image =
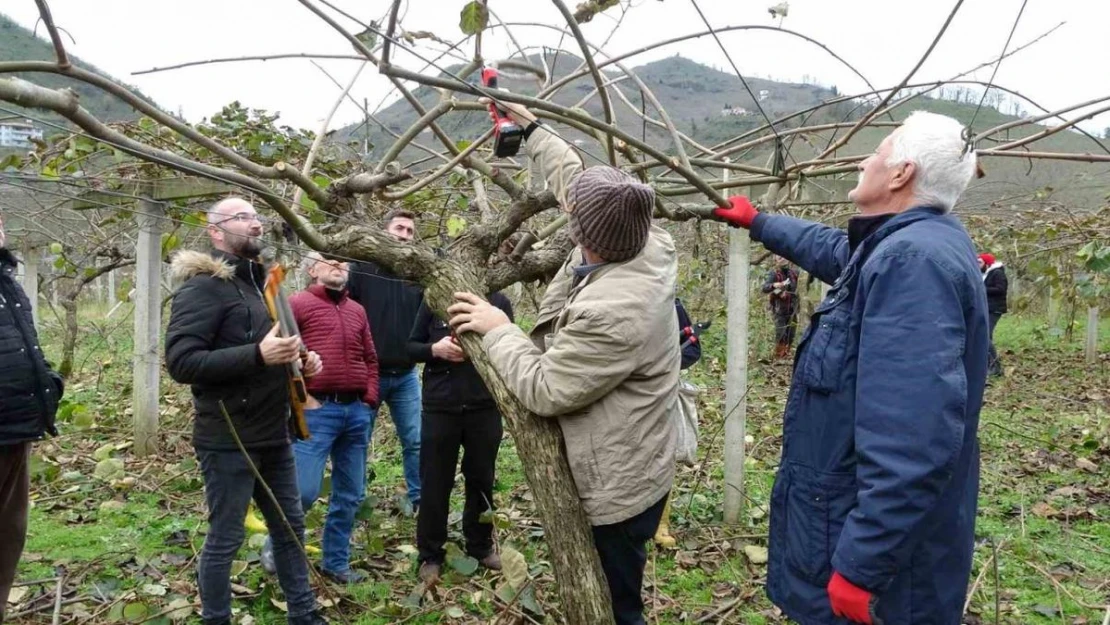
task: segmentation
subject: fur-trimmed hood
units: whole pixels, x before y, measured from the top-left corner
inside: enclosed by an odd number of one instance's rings
[[[221,258],[214,256],[210,253],[188,250],[184,250],[177,253],[171,262],[171,274],[175,281],[182,282],[198,275],[208,275],[225,280],[230,280],[234,275],[235,270],[233,265]]]

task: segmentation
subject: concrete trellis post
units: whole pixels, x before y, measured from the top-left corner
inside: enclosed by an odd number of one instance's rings
[[[142,200],[136,218],[139,224],[139,233],[136,249],[134,331],[133,392],[133,412],[136,454],[147,455],[155,452],[157,443],[160,378],[160,348],[159,333],[161,325],[161,232],[163,213],[162,205],[150,200]]]
[[[738,524],[743,507],[746,415],[746,401],[748,357],[750,246],[750,238],[747,229],[729,227],[729,262],[726,285],[727,309],[727,350],[724,467],[724,521],[728,524]],[[726,181],[729,176],[729,170],[725,169],[722,176]]]

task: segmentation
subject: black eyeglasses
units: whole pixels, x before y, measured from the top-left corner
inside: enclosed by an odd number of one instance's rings
[[[266,224],[268,222],[267,218],[257,213],[239,212],[217,222],[213,225],[218,225],[230,221],[235,221],[241,223],[248,223],[252,221],[257,221],[262,224]]]

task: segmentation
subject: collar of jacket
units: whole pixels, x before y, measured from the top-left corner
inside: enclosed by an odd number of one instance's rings
[[[257,284],[261,288],[265,281],[266,277],[266,268],[262,263],[258,262],[219,250],[214,250],[213,256],[231,265],[235,276],[249,283]]]
[[[9,267],[13,268],[17,265],[18,261],[12,252],[7,247],[2,247],[0,250],[0,266]]]
[[[997,261],[991,265],[984,270],[982,274],[984,281],[990,273],[995,270],[1004,267],[1003,262]]]
[[[340,294],[338,301],[329,294],[329,291],[335,292],[335,289],[329,289],[323,285],[318,283],[315,283],[308,286],[306,290],[319,298],[332,303],[340,303],[347,299],[349,294],[346,287],[338,291]]]
[[[930,206],[920,206],[898,213],[891,213],[876,215],[851,217],[848,226],[849,248],[849,255],[853,254],[860,244],[866,239],[877,232],[889,223],[893,226],[905,223],[911,223],[928,217],[944,215],[944,211],[938,208]]]

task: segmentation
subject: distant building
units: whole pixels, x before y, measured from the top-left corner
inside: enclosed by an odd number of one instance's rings
[[[34,127],[33,123],[29,120],[21,121],[12,120],[0,122],[0,147],[17,148],[26,148],[28,149],[33,147],[33,140],[41,141],[43,137],[43,131]]]
[[[766,100],[771,94],[770,90],[765,89],[761,89],[759,93],[759,99],[761,102]]]
[[[747,110],[741,107],[734,107],[727,105],[721,112],[721,116],[745,116],[751,114]]]

